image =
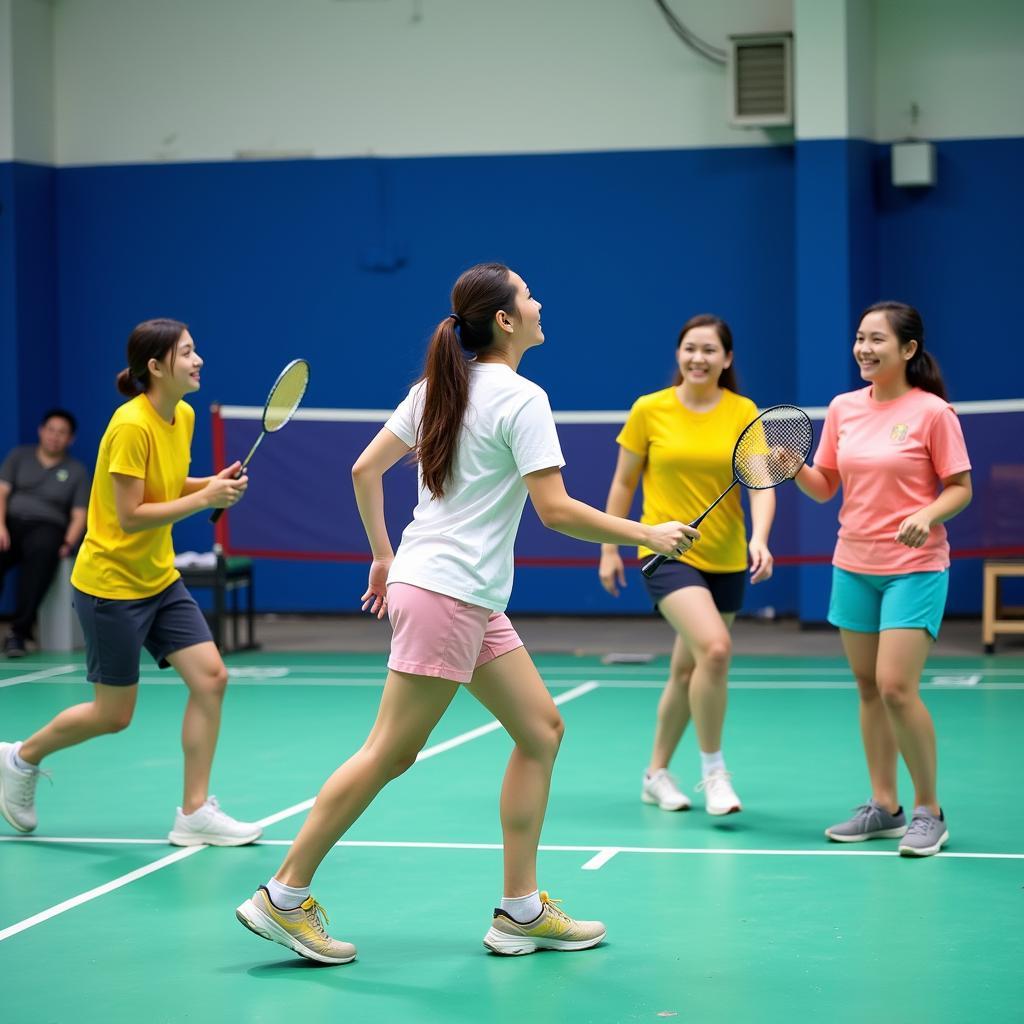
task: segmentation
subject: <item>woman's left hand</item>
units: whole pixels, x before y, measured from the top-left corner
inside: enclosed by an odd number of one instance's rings
[[[766,544],[753,539],[749,544],[751,583],[756,584],[772,577],[774,560]]]
[[[374,559],[371,564],[366,592],[362,596],[362,610],[374,615],[381,620],[387,612],[387,577],[393,558],[386,559]]]
[[[928,538],[932,527],[932,523],[929,517],[922,510],[904,519],[896,533],[895,540],[911,548],[918,548],[924,545]]]

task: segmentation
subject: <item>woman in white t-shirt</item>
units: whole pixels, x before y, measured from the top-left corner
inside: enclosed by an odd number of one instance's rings
[[[513,956],[543,949],[578,950],[598,945],[606,934],[603,923],[570,919],[536,884],[536,856],[554,761],[564,728],[559,712],[504,611],[513,585],[513,542],[528,494],[546,527],[592,542],[638,543],[669,556],[687,551],[698,533],[677,521],[654,526],[610,516],[568,496],[560,472],[564,463],[546,393],[516,372],[524,351],[543,343],[539,304],[519,276],[501,264],[480,264],[461,274],[451,294],[453,312],[437,325],[429,346],[423,376],[357,461],[352,470],[356,498],[373,556],[363,608],[379,618],[388,613],[394,630],[388,674],[375,724],[363,746],[325,782],[307,819],[275,876],[237,909],[237,917],[248,929],[321,963],[347,963],[357,956],[354,945],[330,938],[321,921],[322,908],[308,892],[312,877],[324,857],[387,783],[409,768],[462,684],[503,724],[515,743],[502,786],[500,809],[504,842],[504,896],[483,942],[490,951]],[[383,474],[414,450],[419,460],[419,501],[395,555],[389,538],[383,512]]]

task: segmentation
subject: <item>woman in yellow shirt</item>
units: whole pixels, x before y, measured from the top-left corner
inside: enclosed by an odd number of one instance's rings
[[[101,440],[88,510],[86,535],[72,574],[75,607],[86,639],[87,677],[95,689],[94,700],[68,708],[22,743],[0,743],[0,812],[18,831],[31,832],[37,825],[34,798],[41,760],[54,752],[129,726],[136,705],[141,651],[144,646],[162,668],[174,667],[190,691],[183,722],[184,795],[168,839],[175,845],[242,845],[258,838],[260,826],[235,820],[223,812],[207,790],[228,674],[204,618],[174,565],[171,525],[199,511],[233,506],[248,486],[237,462],[209,479],[188,477],[195,414],[183,397],[199,389],[202,360],[184,323],[159,318],[138,324],[128,339],[128,365],[117,378],[118,390],[129,399],[116,410]]]
[[[730,626],[741,607],[748,567],[753,584],[769,578],[774,565],[767,540],[776,507],[772,490],[750,491],[752,534],[748,544],[739,489],[733,490],[701,525],[701,540],[681,559],[665,563],[645,584],[656,607],[676,632],[667,683],[660,700],[652,754],[642,785],[641,799],[665,810],[686,810],[691,803],[667,768],[691,716],[695,722],[702,766],[700,784],[709,814],[724,815],[742,810],[722,753],[722,736],[727,700],[727,677],[731,654]],[[673,386],[637,399],[617,440],[621,447],[606,506],[610,515],[627,516],[638,484],[643,484],[643,523],[694,519],[733,481],[732,454],[739,433],[758,415],[754,403],[736,393],[732,334],[726,322],[704,313],[690,319],[681,330],[677,347],[677,372]],[[617,545],[602,545],[599,575],[603,587],[615,597],[626,581]],[[644,561],[654,553],[640,547],[638,555]]]

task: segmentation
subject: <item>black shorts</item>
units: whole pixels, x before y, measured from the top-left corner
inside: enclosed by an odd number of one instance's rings
[[[747,574],[745,570],[723,573],[709,572],[676,560],[666,562],[650,577],[642,577],[656,609],[659,602],[671,593],[684,588],[696,586],[709,590],[718,611],[723,614],[736,613],[742,608]]]
[[[74,588],[74,606],[82,627],[86,646],[87,678],[89,682],[117,686],[128,686],[138,683],[141,651],[144,646],[161,668],[168,668],[167,656],[179,650],[213,639],[208,624],[192,596],[179,578],[160,593],[144,599],[108,599],[94,597]]]

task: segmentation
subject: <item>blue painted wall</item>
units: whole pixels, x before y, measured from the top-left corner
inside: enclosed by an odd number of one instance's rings
[[[308,402],[319,406],[392,407],[417,373],[426,337],[448,307],[447,291],[459,271],[476,260],[500,259],[520,269],[543,302],[547,345],[522,365],[561,409],[626,408],[635,396],[663,385],[670,375],[677,326],[696,310],[718,311],[733,323],[743,389],[760,403],[793,399],[821,406],[841,387],[855,385],[849,347],[856,308],[877,297],[905,298],[922,308],[935,351],[959,400],[1016,397],[1024,393],[1024,350],[1013,332],[1019,239],[1024,236],[1024,210],[1014,188],[1024,163],[1024,138],[938,143],[938,186],[916,192],[888,184],[888,147],[853,141],[764,148],[555,155],[91,167],[47,169],[0,163],[0,280],[18,281],[18,300],[0,294],[0,342],[20,369],[4,383],[0,429],[9,443],[52,398],[72,407],[81,417],[79,454],[91,453],[118,398],[112,384],[130,327],[147,316],[168,315],[187,319],[208,362],[198,405],[195,472],[210,469],[209,402],[256,404],[284,360],[304,354],[315,367]],[[321,611],[355,606],[364,574],[362,567],[267,563],[259,567],[260,606]],[[540,610],[644,609],[638,581],[617,606],[595,587],[589,570],[526,569],[520,572],[513,607]],[[750,603],[795,609],[820,618],[825,570],[785,570]],[[788,553],[827,551],[834,511],[804,523],[803,510]],[[952,610],[977,609],[976,566],[962,566]],[[178,549],[210,547],[210,528],[198,516],[176,530]],[[346,460],[331,451],[315,453],[317,472],[345,480]],[[11,235],[12,214],[40,230]],[[603,492],[613,463],[610,452],[597,487]],[[830,265],[837,250],[848,254],[843,266]]]

